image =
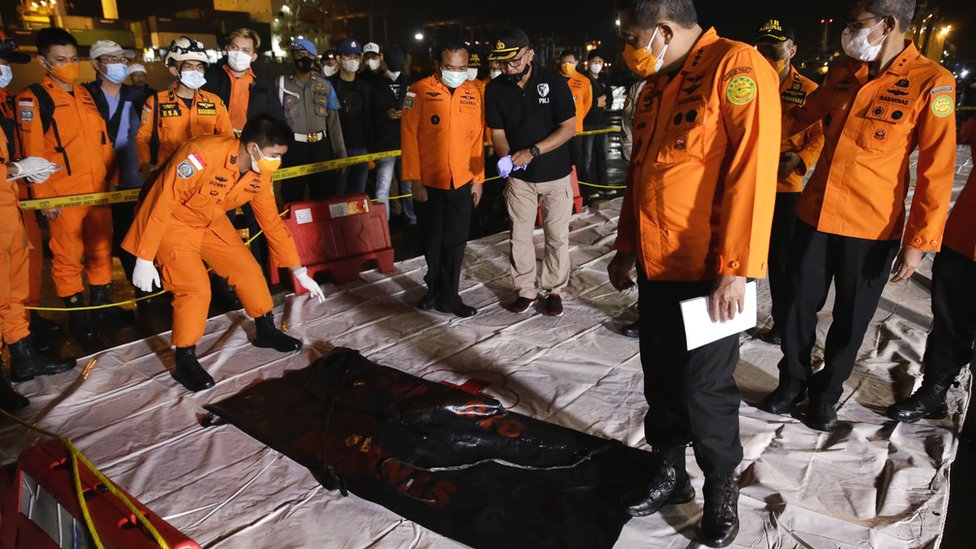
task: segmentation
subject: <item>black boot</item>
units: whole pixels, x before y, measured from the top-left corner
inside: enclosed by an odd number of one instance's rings
[[[29,313],[29,327],[30,333],[33,337],[35,346],[38,351],[44,354],[52,354],[55,349],[56,343],[63,330],[61,325],[46,318],[40,315],[38,311],[31,310]]]
[[[71,334],[81,345],[84,349],[86,353],[93,353],[104,349],[107,347],[100,337],[95,329],[88,311],[82,310],[80,311],[69,311],[69,330]],[[80,293],[64,298],[64,301],[67,307],[72,308],[84,307],[83,295]]]
[[[294,338],[287,335],[275,327],[272,313],[268,313],[255,319],[256,329],[256,338],[251,342],[254,346],[262,348],[272,348],[280,352],[291,352],[299,350],[302,346],[302,342]]]
[[[762,341],[778,346],[782,344],[782,334],[778,324],[774,324],[769,330],[764,333],[759,337]]]
[[[8,345],[11,363],[11,379],[16,382],[21,382],[30,380],[37,376],[58,374],[69,370],[75,367],[77,362],[73,359],[65,360],[51,359],[40,354],[34,346],[30,335],[18,341]]]
[[[739,522],[737,508],[739,489],[731,473],[722,475],[706,475],[704,487],[704,505],[701,523],[702,542],[709,547],[720,548],[728,546],[735,538],[739,529]]]
[[[171,374],[173,378],[190,391],[195,392],[201,391],[213,387],[215,383],[212,377],[202,368],[197,359],[195,353],[195,346],[188,347],[176,347],[175,359],[176,365],[174,370]]]
[[[948,391],[954,383],[956,375],[935,369],[924,372],[921,387],[911,396],[888,407],[886,414],[889,418],[906,423],[914,423],[921,419],[944,419],[948,414],[946,396]]]
[[[620,331],[621,335],[631,338],[639,338],[640,333],[640,324],[639,320],[630,324],[623,326]]]
[[[11,413],[21,409],[26,408],[29,404],[29,400],[14,389],[7,378],[2,371],[2,366],[0,366],[0,409]]]
[[[685,446],[679,446],[668,450],[671,452],[673,464],[676,472],[676,482],[674,490],[667,500],[666,505],[681,504],[687,503],[693,501],[695,497],[695,491],[688,474],[686,468]]]
[[[100,325],[104,323],[127,324],[132,324],[136,320],[133,312],[116,306],[112,307],[90,310],[90,316],[95,323]],[[94,285],[90,286],[90,304],[93,306],[105,305],[110,303],[110,285]]]
[[[764,399],[758,406],[760,409],[773,414],[782,415],[788,414],[794,406],[806,398],[807,391],[804,383],[785,380],[781,380],[777,388]]]
[[[646,516],[657,512],[666,504],[672,503],[671,498],[679,484],[678,473],[675,466],[675,457],[677,452],[673,448],[659,452],[660,462],[658,469],[651,481],[648,485],[633,491],[625,495],[621,503],[626,507],[629,514],[635,517]],[[684,465],[684,448],[680,446],[682,469]]]
[[[837,415],[833,404],[825,402],[815,395],[813,395],[810,400],[804,422],[806,426],[817,431],[832,432],[836,429],[838,424]]]

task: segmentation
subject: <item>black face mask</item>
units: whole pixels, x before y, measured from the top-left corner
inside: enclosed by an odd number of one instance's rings
[[[503,74],[499,76],[507,82],[516,85],[523,79],[530,69],[531,63],[527,63],[524,69],[520,73],[514,74]]]
[[[301,57],[293,61],[298,70],[302,72],[311,72],[313,69],[316,61],[309,57]]]

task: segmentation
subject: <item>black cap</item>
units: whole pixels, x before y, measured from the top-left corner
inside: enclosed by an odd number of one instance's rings
[[[393,72],[402,71],[405,65],[406,59],[405,53],[401,50],[397,48],[390,48],[384,54],[384,60],[389,70]]]
[[[509,27],[502,31],[496,41],[488,57],[488,61],[506,61],[514,58],[521,49],[530,46],[529,39],[525,32],[520,29]]]
[[[327,49],[322,55],[321,59],[323,62],[327,60],[332,60],[337,59],[338,55],[337,51],[334,49]]]
[[[8,38],[7,35],[0,29],[0,58],[14,64],[27,64],[30,60],[30,56],[22,52],[16,51],[19,48],[17,42],[12,38]]]
[[[779,19],[768,19],[757,29],[755,41],[768,40],[779,42],[784,42],[788,40],[795,40],[793,28],[784,23]]]

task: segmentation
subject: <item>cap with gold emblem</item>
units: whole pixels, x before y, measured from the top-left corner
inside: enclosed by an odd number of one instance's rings
[[[521,49],[530,46],[529,39],[525,32],[520,29],[511,27],[505,29],[501,32],[488,56],[488,60],[493,61],[506,61],[515,57]]]
[[[768,40],[779,42],[784,42],[788,40],[794,40],[794,33],[792,28],[779,19],[768,19],[757,29],[755,41]]]

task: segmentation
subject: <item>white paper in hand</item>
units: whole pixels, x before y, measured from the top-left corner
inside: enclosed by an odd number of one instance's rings
[[[756,282],[748,282],[746,286],[743,311],[727,322],[712,322],[709,313],[707,296],[685,300],[680,303],[687,343],[687,349],[692,350],[726,337],[755,327],[757,323],[757,295]]]

